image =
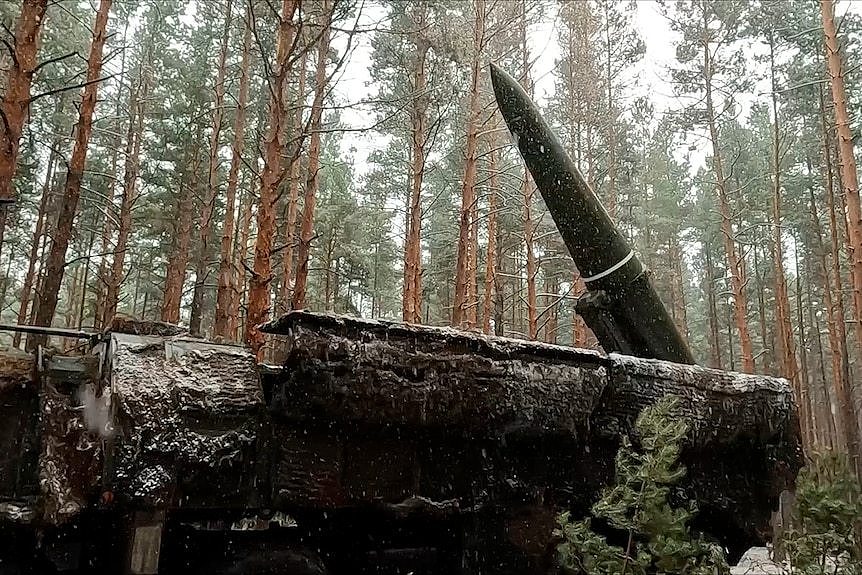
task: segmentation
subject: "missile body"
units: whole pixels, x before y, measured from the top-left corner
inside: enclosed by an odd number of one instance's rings
[[[565,243],[587,286],[588,294],[578,304],[577,309],[595,334],[604,349],[636,356],[690,364],[694,363],[691,353],[657,294],[644,268],[626,240],[618,230],[558,139],[542,117],[536,105],[515,79],[496,65],[491,63],[491,77],[497,103],[514,141]]]

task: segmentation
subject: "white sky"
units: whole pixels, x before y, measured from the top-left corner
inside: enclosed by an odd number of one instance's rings
[[[657,111],[672,105],[672,97],[664,72],[675,56],[673,38],[666,22],[659,12],[657,4],[651,0],[638,1],[635,19],[637,28],[646,45],[646,53],[642,61],[632,68],[643,92],[650,91]],[[530,34],[531,51],[538,57],[534,65],[536,97],[541,101],[553,95],[554,85],[553,70],[561,51],[557,43],[556,11],[554,7],[540,23],[531,27]],[[369,68],[371,61],[370,35],[362,34],[344,71],[339,77],[335,90],[336,97],[343,102],[354,102],[371,93]],[[366,134],[348,132],[343,139],[342,150],[346,153],[353,147],[355,158],[355,169],[360,176],[370,168],[366,165],[367,155],[384,143]],[[342,119],[345,124],[355,127],[370,125],[372,120],[368,110],[347,108],[342,114]],[[384,12],[381,7],[373,5],[366,7],[360,21],[364,27],[381,18]],[[338,47],[344,49],[344,38],[334,41]]]
[[[632,76],[638,84],[637,94],[649,94],[657,114],[669,108],[676,108],[682,105],[672,93],[668,69],[675,60],[675,35],[660,12],[658,4],[652,0],[638,0],[635,25],[646,46],[646,52],[642,60],[632,67]],[[537,99],[544,100],[553,94],[554,84],[552,72],[561,51],[557,43],[556,7],[552,6],[541,23],[531,27],[530,36],[531,50],[537,57],[534,67]],[[352,56],[338,80],[335,93],[341,102],[354,102],[371,94],[369,67],[371,61],[370,34],[360,34]],[[342,149],[346,154],[353,147],[357,175],[362,175],[369,170],[366,160],[368,154],[385,143],[384,139],[377,139],[373,135],[356,132],[347,132],[343,140]],[[369,126],[374,119],[367,109],[348,108],[342,112],[342,121],[353,127]],[[371,0],[366,5],[360,22],[366,26],[383,17],[385,10]],[[862,14],[862,0],[838,0],[835,13],[840,16],[849,11]],[[743,111],[748,110],[756,95],[739,98]],[[705,154],[694,153],[691,158],[695,167],[705,159]],[[344,38],[334,40],[336,47],[344,49]],[[766,90],[767,86],[760,86],[757,91]]]

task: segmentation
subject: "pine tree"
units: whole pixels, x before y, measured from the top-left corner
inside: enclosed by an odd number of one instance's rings
[[[639,446],[635,446],[626,436],[615,458],[616,472],[614,484],[604,490],[601,499],[592,506],[593,517],[607,521],[608,525],[621,533],[624,546],[618,547],[609,543],[605,537],[594,531],[591,520],[573,521],[569,512],[563,512],[558,519],[559,528],[555,533],[564,540],[558,548],[562,565],[573,572],[588,575],[675,573],[711,575],[730,572],[720,547],[691,532],[689,524],[696,512],[694,503],[680,507],[672,506],[669,500],[673,487],[685,476],[685,469],[678,464],[681,446],[689,429],[686,420],[674,416],[679,399],[667,397],[640,413],[635,425]]]

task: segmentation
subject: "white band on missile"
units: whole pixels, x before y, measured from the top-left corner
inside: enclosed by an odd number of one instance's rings
[[[589,277],[582,277],[583,281],[586,283],[592,282],[603,278],[613,273],[624,266],[633,256],[634,254],[633,250],[629,250],[631,251],[621,260],[616,264],[604,271]]]

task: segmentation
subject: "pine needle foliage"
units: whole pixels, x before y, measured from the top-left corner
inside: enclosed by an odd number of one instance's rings
[[[859,537],[862,518],[862,488],[854,473],[852,465],[845,454],[825,454],[815,456],[801,472],[797,480],[796,505],[792,528],[787,531],[784,541],[791,573],[802,575],[862,575],[862,562]]]
[[[615,483],[604,490],[601,498],[592,508],[592,517],[604,520],[612,528],[622,532],[626,543],[625,548],[610,544],[604,536],[594,531],[590,518],[574,522],[569,512],[559,515],[556,533],[563,541],[558,547],[561,565],[567,572],[588,575],[638,575],[667,574],[709,575],[728,574],[729,570],[721,548],[692,533],[688,525],[697,510],[693,502],[677,507],[669,502],[672,489],[684,477],[686,470],[678,462],[682,442],[688,430],[688,423],[674,414],[679,399],[668,397],[645,409],[638,418],[635,429],[639,440],[638,447],[626,436],[616,456]]]

